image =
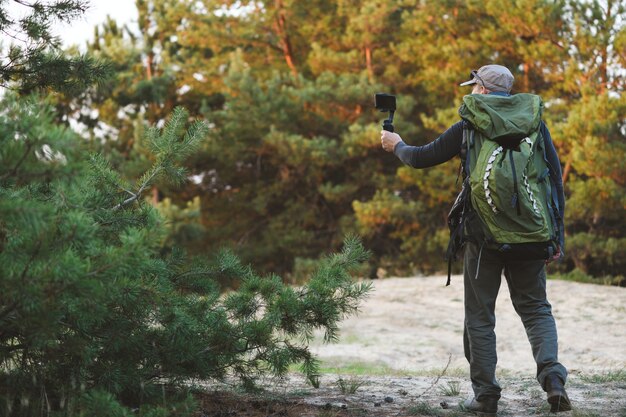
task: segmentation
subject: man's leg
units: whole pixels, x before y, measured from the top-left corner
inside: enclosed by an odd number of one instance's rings
[[[545,263],[541,261],[520,261],[516,262],[507,262],[505,269],[505,275],[509,286],[512,302],[516,311],[522,320],[530,343],[537,366],[537,378],[542,387],[546,391],[546,377],[551,374],[556,374],[564,384],[567,377],[567,372],[565,368],[558,360],[558,346],[556,325],[552,313],[551,306],[547,299],[546,292],[546,282]]]
[[[468,242],[465,247],[464,260],[465,316],[464,343],[465,355],[470,365],[470,376],[475,397],[479,401],[492,398],[500,399],[501,389],[495,377],[495,370],[497,361],[495,328],[495,304],[501,281],[501,276],[503,264],[498,258],[496,253],[485,248],[481,248],[475,244]]]

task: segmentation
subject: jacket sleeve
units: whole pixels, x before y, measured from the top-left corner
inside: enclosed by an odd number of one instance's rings
[[[414,168],[428,168],[446,162],[459,154],[461,147],[463,131],[463,122],[461,121],[453,125],[436,139],[428,144],[423,146],[411,146],[402,141],[397,144],[394,149],[394,154],[404,163]]]
[[[559,238],[559,242],[563,255],[565,250],[564,233],[565,199],[562,178],[562,174],[560,162],[549,131],[545,123],[542,122],[541,128],[541,132],[544,139],[545,147],[545,157],[550,172],[549,173],[553,189],[553,195],[556,195],[556,201],[558,205],[558,211],[560,216],[559,223],[560,234]]]

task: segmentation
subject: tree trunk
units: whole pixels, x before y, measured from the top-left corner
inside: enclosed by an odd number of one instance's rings
[[[297,77],[298,73],[295,65],[295,61],[291,44],[286,28],[286,18],[282,3],[282,0],[275,0],[276,14],[274,24],[275,30],[280,39],[280,46],[283,52],[284,58],[293,75]]]
[[[154,57],[152,50],[150,50],[147,55],[146,62],[146,80],[151,81],[154,75],[153,73]],[[159,201],[159,192],[157,186],[153,184],[152,189],[152,204],[156,206]],[[152,114],[153,118],[156,118],[157,107],[155,102],[152,99],[149,104],[149,109]],[[153,124],[157,120],[152,120]],[[132,140],[130,141],[131,145],[132,145]]]
[[[566,182],[569,174],[571,170],[571,168],[573,157],[573,152],[570,152],[564,168],[562,174],[562,182],[564,186]]]
[[[373,81],[374,75],[374,73],[372,65],[372,50],[371,48],[368,44],[365,48],[365,53],[366,65],[368,76],[369,81]]]
[[[608,88],[609,77],[608,76],[608,67],[609,53],[608,49],[610,45],[611,33],[611,28],[606,28],[605,36],[607,37],[602,41],[601,50],[601,62],[599,70],[601,79],[600,94],[604,93]],[[612,1],[608,0],[606,4],[607,8],[605,17],[604,22],[606,22],[607,26],[612,24],[611,20],[612,16],[611,10],[612,6]]]

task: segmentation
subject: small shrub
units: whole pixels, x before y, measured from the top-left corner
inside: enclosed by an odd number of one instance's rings
[[[458,381],[448,381],[446,385],[439,388],[440,393],[445,396],[451,396],[449,397],[458,396],[460,393],[460,382]]]
[[[364,384],[363,380],[356,378],[351,378],[347,380],[342,378],[338,378],[337,384],[342,394],[353,394]]]

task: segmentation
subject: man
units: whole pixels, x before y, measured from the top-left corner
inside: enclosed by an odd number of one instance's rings
[[[496,361],[495,315],[494,310],[503,270],[509,287],[514,308],[523,321],[537,366],[537,379],[545,391],[553,412],[572,410],[564,386],[568,372],[558,360],[557,331],[550,305],[546,297],[546,281],[545,264],[562,256],[564,245],[562,220],[564,213],[564,199],[560,163],[546,125],[540,120],[541,114],[539,109],[536,117],[544,145],[545,161],[557,200],[559,223],[558,250],[549,259],[519,260],[504,256],[501,252],[488,245],[479,245],[480,238],[469,236],[464,245],[465,324],[464,333],[464,351],[469,364],[474,397],[466,401],[465,407],[479,415],[488,417],[496,415],[501,389],[495,377]],[[415,168],[426,168],[445,162],[457,155],[467,158],[467,154],[461,152],[466,145],[463,139],[463,129],[478,129],[468,120],[462,120],[452,126],[432,142],[424,146],[408,146],[397,133],[381,131],[381,142],[384,150],[395,154],[402,162]],[[515,78],[507,68],[499,65],[487,65],[471,73],[471,79],[460,86],[473,85],[472,95],[490,95],[481,100],[491,100],[495,107],[519,102],[510,92]],[[464,229],[466,234],[482,234],[485,227],[476,216],[470,216]],[[506,126],[507,120],[490,121]],[[540,104],[540,97],[529,95],[518,96],[532,96]],[[476,208],[470,206],[469,210],[476,212]],[[481,97],[466,96],[467,99]]]

